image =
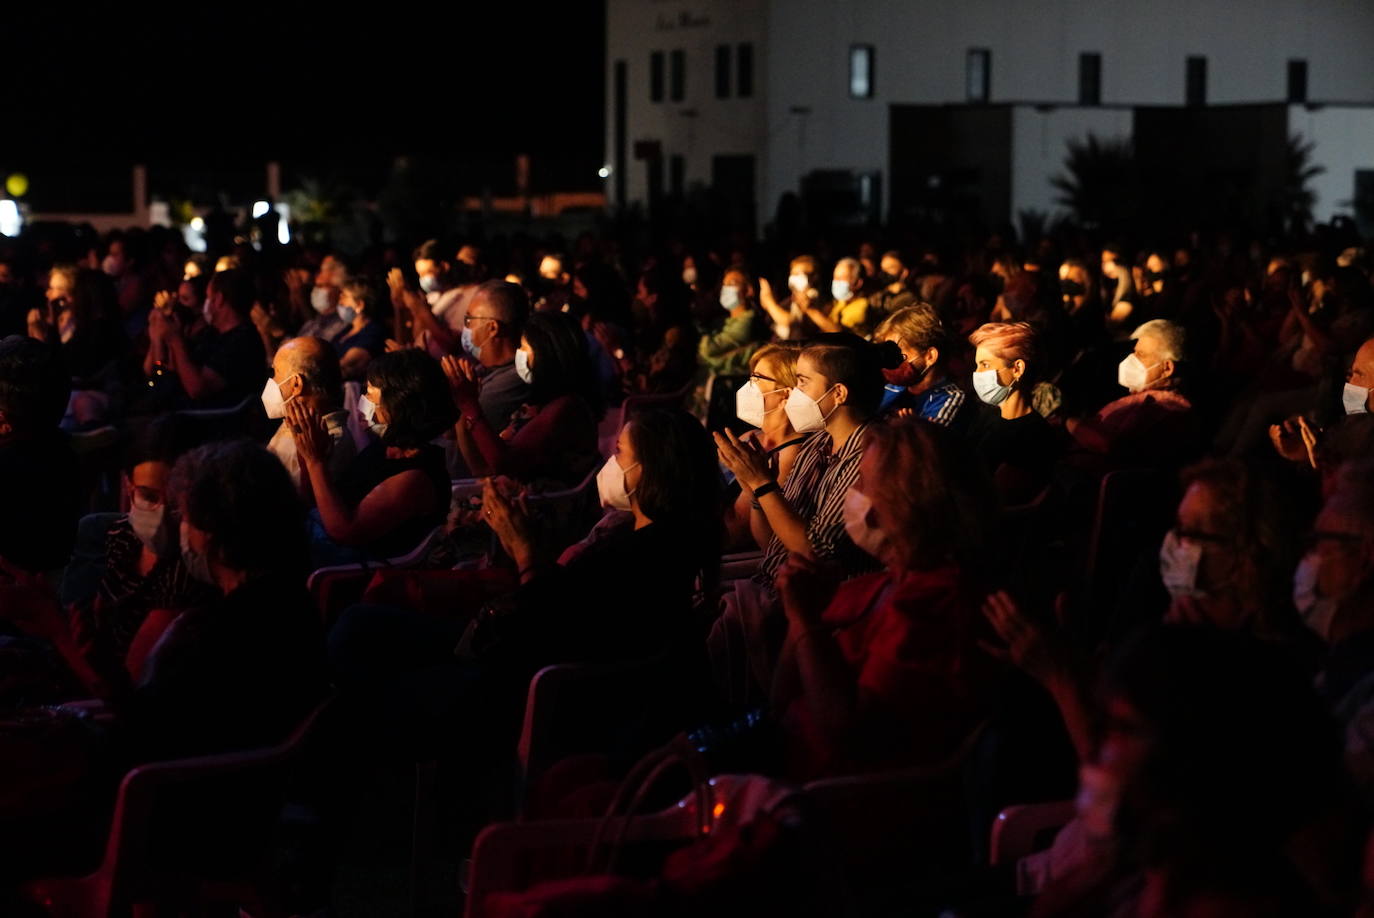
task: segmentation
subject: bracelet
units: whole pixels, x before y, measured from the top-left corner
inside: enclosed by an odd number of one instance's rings
[[[753,499],[756,505],[760,498],[770,493],[776,492],[781,490],[780,486],[776,480],[771,480],[753,490]]]

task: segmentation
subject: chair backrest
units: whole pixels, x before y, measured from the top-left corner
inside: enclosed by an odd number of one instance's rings
[[[198,430],[201,441],[259,434],[267,419],[258,395],[250,395],[235,405],[217,409],[182,409],[175,412],[176,416],[192,424]]]
[[[992,823],[989,844],[989,862],[991,866],[1011,864],[1044,848],[1052,839],[1052,834],[1069,822],[1075,815],[1075,802],[1071,800],[1013,806],[1000,811]]]
[[[612,747],[638,738],[646,751],[673,729],[661,720],[671,709],[672,690],[676,688],[676,671],[663,656],[635,662],[607,664],[557,664],[543,668],[533,676],[528,691],[521,734],[517,745],[518,773],[518,802],[523,807],[526,789],[557,761],[571,755],[610,752]]]
[[[307,589],[313,593],[316,587],[328,574],[346,574],[370,571],[379,568],[406,568],[415,567],[423,563],[435,545],[444,535],[445,527],[441,525],[431,530],[412,550],[403,555],[377,561],[361,561],[355,563],[322,567],[312,571],[307,580]]]
[[[1116,598],[1116,591],[1125,580],[1135,559],[1142,550],[1156,543],[1168,528],[1176,507],[1175,488],[1170,477],[1156,469],[1138,468],[1108,472],[1101,481],[1086,565],[1086,599],[1089,607],[1110,608]]]
[[[303,754],[309,737],[332,701],[326,698],[280,745],[264,749],[145,764],[129,771],[120,784],[104,857],[97,874],[108,890],[110,906],[134,902],[156,884],[159,876],[169,872],[157,857],[171,848],[176,852],[175,874],[202,873],[208,878],[221,878],[245,866],[224,862],[225,841],[233,838],[235,852],[258,861],[270,854],[271,833],[276,831],[291,769]],[[170,813],[178,814],[176,839],[155,838],[157,827]]]

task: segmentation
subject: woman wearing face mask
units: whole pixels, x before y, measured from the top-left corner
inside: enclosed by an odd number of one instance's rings
[[[976,463],[969,463],[955,434],[921,420],[870,426],[863,434],[865,444],[857,476],[843,503],[843,525],[853,542],[883,565],[883,570],[840,583],[828,569],[794,552],[778,573],[778,588],[787,624],[787,638],[772,687],[771,702],[783,719],[791,775],[802,778],[932,763],[949,756],[988,714],[998,664],[978,647],[980,571],[990,536],[985,527],[996,517],[990,486]]]
[[[736,417],[758,429],[752,433],[752,441],[763,449],[778,482],[785,483],[802,445],[810,435],[798,433],[793,427],[785,409],[790,390],[796,383],[796,364],[802,349],[800,344],[785,342],[764,345],[751,359],[751,376],[736,392]],[[748,550],[753,549],[750,527],[752,496],[743,488],[725,517],[730,546]]]
[[[776,299],[771,286],[765,277],[759,277],[760,291],[758,300],[773,324],[773,333],[778,340],[800,340],[814,330],[814,326],[808,325],[806,319],[807,310],[816,307],[819,299],[817,262],[813,256],[802,255],[792,259],[789,265],[787,295],[780,301]]]
[[[364,604],[346,610],[330,634],[330,656],[340,685],[374,708],[386,727],[427,744],[462,735],[471,752],[473,730],[434,730],[434,715],[450,724],[455,716],[504,734],[517,726],[529,679],[540,668],[554,663],[634,661],[667,654],[671,663],[696,672],[691,600],[698,577],[710,588],[720,561],[720,478],[707,435],[698,422],[682,410],[647,409],[631,415],[597,480],[601,502],[610,512],[583,541],[559,554],[541,539],[525,513],[516,484],[505,479],[489,479],[483,495],[483,515],[516,565],[517,588],[504,598],[488,604],[470,625],[465,617]],[[450,612],[473,592],[465,587],[457,601],[438,602],[433,608]]]
[[[891,341],[900,348],[904,362],[896,370],[884,370],[886,384],[881,410],[886,415],[913,416],[959,430],[966,428],[972,417],[972,412],[964,410],[967,403],[966,394],[948,375],[945,364],[948,345],[945,329],[933,307],[923,304],[901,309],[886,317],[875,330],[874,340]]]
[[[366,391],[358,406],[376,438],[352,463],[342,485],[336,485],[329,473],[328,458],[331,440],[317,411],[298,398],[284,405],[285,419],[296,439],[297,452],[303,462],[318,515],[311,546],[316,566],[368,558],[393,558],[412,550],[427,534],[444,521],[451,500],[450,484],[443,449],[432,442],[453,422],[454,410],[444,375],[437,362],[418,349],[407,349],[384,354],[368,364]]]
[[[1031,501],[1050,483],[1053,465],[1062,448],[1059,436],[1032,407],[1032,389],[1043,371],[1038,334],[1028,323],[987,323],[975,331],[969,339],[975,348],[974,393],[986,406],[974,421],[970,433],[976,451],[992,476],[1004,504],[1013,505]]]
[[[586,336],[577,320],[564,313],[534,313],[524,327],[519,348],[515,355],[515,371],[530,388],[530,400],[513,414],[507,426],[499,432],[485,421],[478,399],[478,388],[461,361],[447,356],[442,363],[458,413],[457,442],[466,466],[474,476],[503,475],[528,484],[539,482],[553,486],[571,487],[584,479],[598,460],[597,425],[603,411],[598,383],[588,353]]]
[[[369,278],[355,277],[344,282],[340,295],[338,307],[339,318],[348,323],[341,335],[333,343],[339,356],[341,372],[345,381],[364,379],[369,361],[385,352],[385,342],[387,337],[386,318],[382,313],[389,302],[378,283]]]

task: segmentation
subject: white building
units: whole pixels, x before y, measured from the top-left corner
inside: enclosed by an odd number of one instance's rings
[[[1314,160],[1327,170],[1313,182],[1318,220],[1349,210],[1358,171],[1374,169],[1374,4],[1365,0],[1255,0],[1245,4],[1207,0],[963,0],[954,4],[889,0],[607,0],[607,192],[614,203],[636,204],[698,184],[736,195],[751,187],[759,224],[770,219],[782,194],[800,190],[803,177],[828,170],[847,170],[883,215],[915,179],[910,161],[921,158],[919,124],[939,124],[942,134],[964,134],[943,157],[995,159],[980,180],[991,213],[1008,219],[1025,210],[1052,212],[1058,208],[1049,178],[1061,172],[1068,138],[1131,138],[1138,109],[1158,107],[1282,106],[1289,131],[1315,143]],[[902,117],[917,118],[906,131],[892,129]]]

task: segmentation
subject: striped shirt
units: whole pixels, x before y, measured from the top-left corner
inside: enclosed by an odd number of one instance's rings
[[[824,431],[816,432],[801,448],[783,488],[783,496],[799,518],[805,521],[807,538],[817,558],[839,563],[848,576],[878,567],[876,560],[853,544],[845,529],[842,510],[846,493],[857,477],[868,421],[854,430],[838,453],[832,453],[832,437]],[[790,553],[775,533],[771,538],[760,566],[754,577],[755,581],[771,588],[777,571]]]
[[[916,416],[946,427],[951,427],[967,399],[966,393],[954,382],[948,380],[914,396],[907,388],[891,384],[886,385],[879,412],[886,414],[905,408],[911,408]]]

